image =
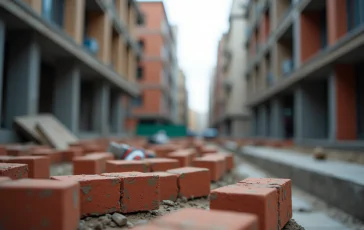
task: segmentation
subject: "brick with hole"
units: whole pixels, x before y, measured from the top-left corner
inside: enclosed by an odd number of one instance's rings
[[[221,156],[209,156],[205,157],[195,158],[193,161],[193,166],[196,167],[203,168],[207,168],[210,172],[210,179],[215,182],[221,179],[225,172],[225,158]]]
[[[172,229],[194,229],[201,230],[213,229],[236,230],[258,230],[258,217],[252,214],[231,212],[227,211],[223,211],[211,210],[211,211],[200,209],[191,208],[187,208],[164,216],[152,221],[152,224],[161,227],[168,227]]]
[[[57,181],[41,179],[23,179],[8,182],[0,183],[0,226],[4,229],[31,229],[54,230],[64,230],[77,229],[80,217],[79,190],[79,183],[72,181]]]
[[[102,154],[93,153],[95,154],[89,154],[84,156],[78,157],[73,158],[72,162],[73,164],[73,174],[75,175],[90,174],[100,174],[105,172],[106,162],[107,160],[110,156],[107,154],[100,153]]]
[[[51,164],[55,164],[60,163],[64,160],[63,159],[62,153],[56,150],[48,149],[44,149],[40,148],[42,149],[37,149],[32,151],[30,155],[37,156],[49,157]]]
[[[189,167],[184,167],[166,171],[170,173],[179,175],[178,176],[179,197],[185,197],[188,199],[201,197],[208,196],[210,192],[210,174],[209,170],[205,168]]]
[[[159,176],[160,186],[160,200],[167,200],[176,201],[178,196],[178,191],[179,191],[177,182],[178,176],[175,174],[164,172],[153,172],[151,173],[147,173],[145,174],[151,175],[155,175]]]
[[[9,181],[12,180],[8,177],[6,177],[0,176],[0,183]]]
[[[149,166],[151,172],[162,172],[166,171],[170,169],[179,168],[179,161],[174,159],[162,158],[154,158],[150,159],[147,159],[146,161]]]
[[[104,214],[116,212],[120,210],[119,200],[120,198],[120,182],[118,178],[106,177],[98,175],[71,175],[69,176],[57,176],[51,177],[51,179],[61,181],[74,181],[80,183],[80,206],[81,216],[98,216]]]
[[[129,160],[131,161],[123,160],[114,160],[110,161],[107,161],[106,166],[106,172],[110,173],[115,172],[149,172],[150,170],[147,163],[145,161],[137,160]]]
[[[272,178],[248,178],[244,180],[239,182],[239,184],[243,184],[249,186],[266,187],[271,188],[275,188],[277,193],[278,199],[278,206],[279,216],[278,216],[280,228],[283,228],[291,218],[292,216],[292,182],[290,179]]]
[[[0,176],[3,176],[11,178],[13,180],[25,178],[28,178],[28,165],[26,164],[7,163],[0,163]]]
[[[179,167],[187,167],[192,165],[192,160],[195,158],[196,154],[194,151],[190,150],[180,150],[172,153],[168,154],[167,158],[178,160],[179,164]]]
[[[120,179],[120,212],[125,213],[131,213],[140,211],[144,211],[155,210],[159,208],[160,200],[160,185],[159,176],[155,175],[150,175],[138,172],[126,172],[122,173],[103,173],[102,176],[116,178]]]
[[[235,184],[219,188],[211,191],[210,198],[210,210],[217,210],[230,211],[255,214],[259,217],[259,229],[264,230],[279,229],[278,214],[278,196],[275,188],[248,186],[241,184]]]
[[[21,156],[19,157],[14,157],[4,161],[4,162],[9,163],[15,163],[24,164],[28,165],[28,176],[29,178],[48,179],[50,176],[50,161],[49,157],[35,156]]]

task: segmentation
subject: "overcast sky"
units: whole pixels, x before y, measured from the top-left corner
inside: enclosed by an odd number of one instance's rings
[[[189,94],[189,105],[193,110],[204,113],[208,111],[208,106],[209,102],[208,98],[211,73],[216,61],[217,48],[218,42],[222,35],[228,28],[228,16],[231,5],[231,0],[164,0],[164,2],[170,23],[178,26],[178,51],[179,65],[185,73],[187,78],[187,86]]]

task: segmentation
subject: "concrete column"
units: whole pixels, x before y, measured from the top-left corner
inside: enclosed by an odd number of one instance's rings
[[[301,86],[294,90],[294,138],[297,143],[299,143],[302,141],[303,137],[303,129],[304,124],[303,107],[304,102],[303,96],[304,98],[302,86]]]
[[[121,134],[123,130],[124,117],[122,105],[122,94],[121,92],[117,92],[112,95],[113,97],[110,99],[112,100],[111,105],[111,126],[110,128],[113,134]]]
[[[283,139],[284,137],[284,118],[282,101],[278,98],[276,98],[271,101],[271,107],[270,105],[271,110],[270,115],[270,129],[271,137],[273,137],[275,139]]]
[[[5,41],[6,37],[6,27],[4,21],[0,19],[0,121],[2,118],[1,119],[2,109],[2,105],[3,97],[2,99],[3,87],[3,78],[4,60]]]
[[[333,72],[328,78],[328,140],[331,142],[335,142],[336,138],[337,125],[336,124],[336,113],[337,109],[336,104],[336,82],[335,75]]]
[[[9,56],[6,104],[5,123],[5,127],[11,129],[12,127],[14,117],[24,115],[33,115],[37,114],[38,110],[39,84],[41,53],[40,48],[36,40],[35,33],[27,32],[21,32],[14,34],[15,39],[10,42],[9,49]]]
[[[257,111],[256,109],[252,109],[251,124],[251,132],[250,130],[251,134],[249,134],[253,137],[259,136],[258,135],[258,122]]]
[[[294,11],[293,14],[293,57],[294,69],[296,69],[300,67],[301,63],[301,51],[300,47],[301,43],[301,23],[300,12]]]
[[[109,118],[110,102],[109,103],[110,97],[110,87],[108,83],[106,82],[96,82],[94,88],[94,95],[93,118],[93,126],[97,132],[101,134],[103,136],[108,136],[109,134],[109,121],[108,123]]]
[[[68,128],[74,133],[78,134],[79,130],[80,97],[81,81],[81,76],[80,69],[75,65],[70,63],[58,65],[57,74],[55,82],[54,103],[54,108],[53,110],[56,117]]]
[[[258,136],[263,137],[267,137],[268,132],[267,125],[267,110],[265,105],[260,105],[258,109]]]

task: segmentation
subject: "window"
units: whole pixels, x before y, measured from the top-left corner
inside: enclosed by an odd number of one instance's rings
[[[139,40],[139,43],[138,41],[140,49],[143,51],[144,51],[145,44],[143,40]]]
[[[42,15],[48,20],[62,27],[63,26],[64,12],[65,4],[64,0],[60,0],[56,1],[52,0],[43,0],[42,3]]]
[[[132,104],[134,107],[140,107],[143,103],[143,101],[142,96],[141,96],[134,98]]]
[[[144,68],[139,66],[137,69],[137,80],[139,81],[143,79],[144,77]]]

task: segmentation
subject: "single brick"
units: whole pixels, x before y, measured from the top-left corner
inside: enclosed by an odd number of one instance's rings
[[[0,175],[0,183],[8,181],[12,180],[8,177],[1,177]]]
[[[179,161],[174,159],[162,158],[153,158],[151,159],[147,159],[146,161],[149,166],[151,171],[154,172],[161,172],[166,171],[170,169],[179,168]]]
[[[236,184],[219,188],[211,191],[210,198],[210,210],[218,210],[231,211],[255,214],[259,217],[259,229],[262,230],[278,229],[279,225],[278,220],[278,197],[275,188],[259,187],[250,186],[246,186],[242,184]]]
[[[28,165],[28,177],[31,178],[48,179],[50,176],[50,161],[49,157],[33,156],[22,156],[18,157],[14,157],[7,160],[5,160],[5,162],[10,163],[15,163],[24,164]]]
[[[208,196],[210,192],[210,174],[209,170],[204,168],[190,167],[185,167],[183,168],[173,169],[166,172],[175,174],[179,175],[178,176],[179,197],[194,198]]]
[[[100,145],[98,144],[86,144],[81,146],[83,149],[84,154],[96,153],[101,152],[105,152],[106,149]]]
[[[120,210],[119,200],[120,198],[120,184],[119,179],[97,175],[73,175],[69,176],[55,176],[50,178],[52,179],[62,181],[74,181],[80,183],[80,206],[81,216],[85,216],[94,215],[98,216],[104,214],[116,212]]]
[[[218,149],[216,147],[212,146],[202,146],[204,147],[200,148],[200,154],[203,155],[213,153],[217,153],[218,151]]]
[[[111,177],[120,179],[120,211],[123,213],[130,213],[140,211],[145,211],[154,210],[159,208],[160,200],[160,185],[159,176],[153,175],[149,175],[138,172],[129,172],[125,173],[105,173],[101,176]]]
[[[201,230],[213,229],[236,230],[258,230],[258,220],[257,216],[252,214],[223,211],[211,210],[211,211],[200,209],[191,208],[187,208],[176,212],[168,214],[153,221],[152,224],[156,225],[160,227],[169,227],[172,229],[194,229]]]
[[[106,159],[104,154],[90,154],[85,156],[77,157],[73,158],[72,162],[73,164],[73,175],[90,174],[100,174],[104,172],[105,172]]]
[[[192,165],[192,161],[196,155],[196,152],[191,150],[181,150],[168,154],[168,156],[166,157],[177,160],[179,161],[179,166],[182,167],[187,167]]]
[[[14,180],[18,179],[27,178],[28,178],[28,165],[24,164],[6,163],[0,163],[0,176],[3,176],[8,177]]]
[[[167,200],[176,201],[176,200],[178,196],[178,176],[175,174],[163,172],[154,172],[152,173],[147,173],[145,174],[151,175],[155,175],[159,176],[160,186],[160,200]]]
[[[62,153],[64,163],[65,162],[72,162],[72,160],[74,157],[78,157],[83,156],[83,149],[79,147],[71,147],[66,150],[59,151]]]
[[[148,165],[145,161],[133,160],[128,161],[126,160],[113,160],[111,161],[107,161],[106,166],[106,172],[110,173],[115,172],[148,172],[150,171]]]
[[[6,154],[3,155],[14,156],[24,156],[29,155],[28,148],[26,146],[20,145],[10,145],[6,146]]]
[[[225,159],[226,171],[230,172],[231,171],[233,170],[234,166],[234,158],[232,154],[231,153],[219,152],[217,153],[211,153],[203,155],[206,157],[209,156],[217,156],[215,155],[223,156]]]
[[[51,164],[54,164],[61,163],[63,160],[62,152],[56,150],[48,149],[44,149],[40,148],[42,149],[37,149],[32,151],[30,155],[37,156],[49,157]]]
[[[178,150],[179,148],[179,146],[171,144],[166,144],[162,145],[155,145],[149,148],[155,152],[158,157],[166,157],[168,154]]]
[[[0,156],[6,156],[7,154],[6,147],[4,145],[0,145]]]
[[[56,181],[40,179],[22,179],[20,180],[5,182],[0,184],[0,226],[4,229],[32,229],[55,230],[64,230],[77,229],[80,217],[79,192],[79,184],[72,181]]]
[[[292,182],[290,179],[270,178],[249,178],[244,180],[239,182],[239,183],[244,184],[250,186],[267,187],[271,188],[275,188],[277,193],[278,199],[278,208],[279,214],[278,218],[279,218],[280,229],[283,228],[292,217]]]
[[[225,170],[225,158],[221,156],[209,156],[207,157],[195,158],[193,161],[193,166],[196,167],[203,168],[207,168],[210,172],[210,177],[211,181],[215,181],[215,182],[221,179],[224,174]]]

